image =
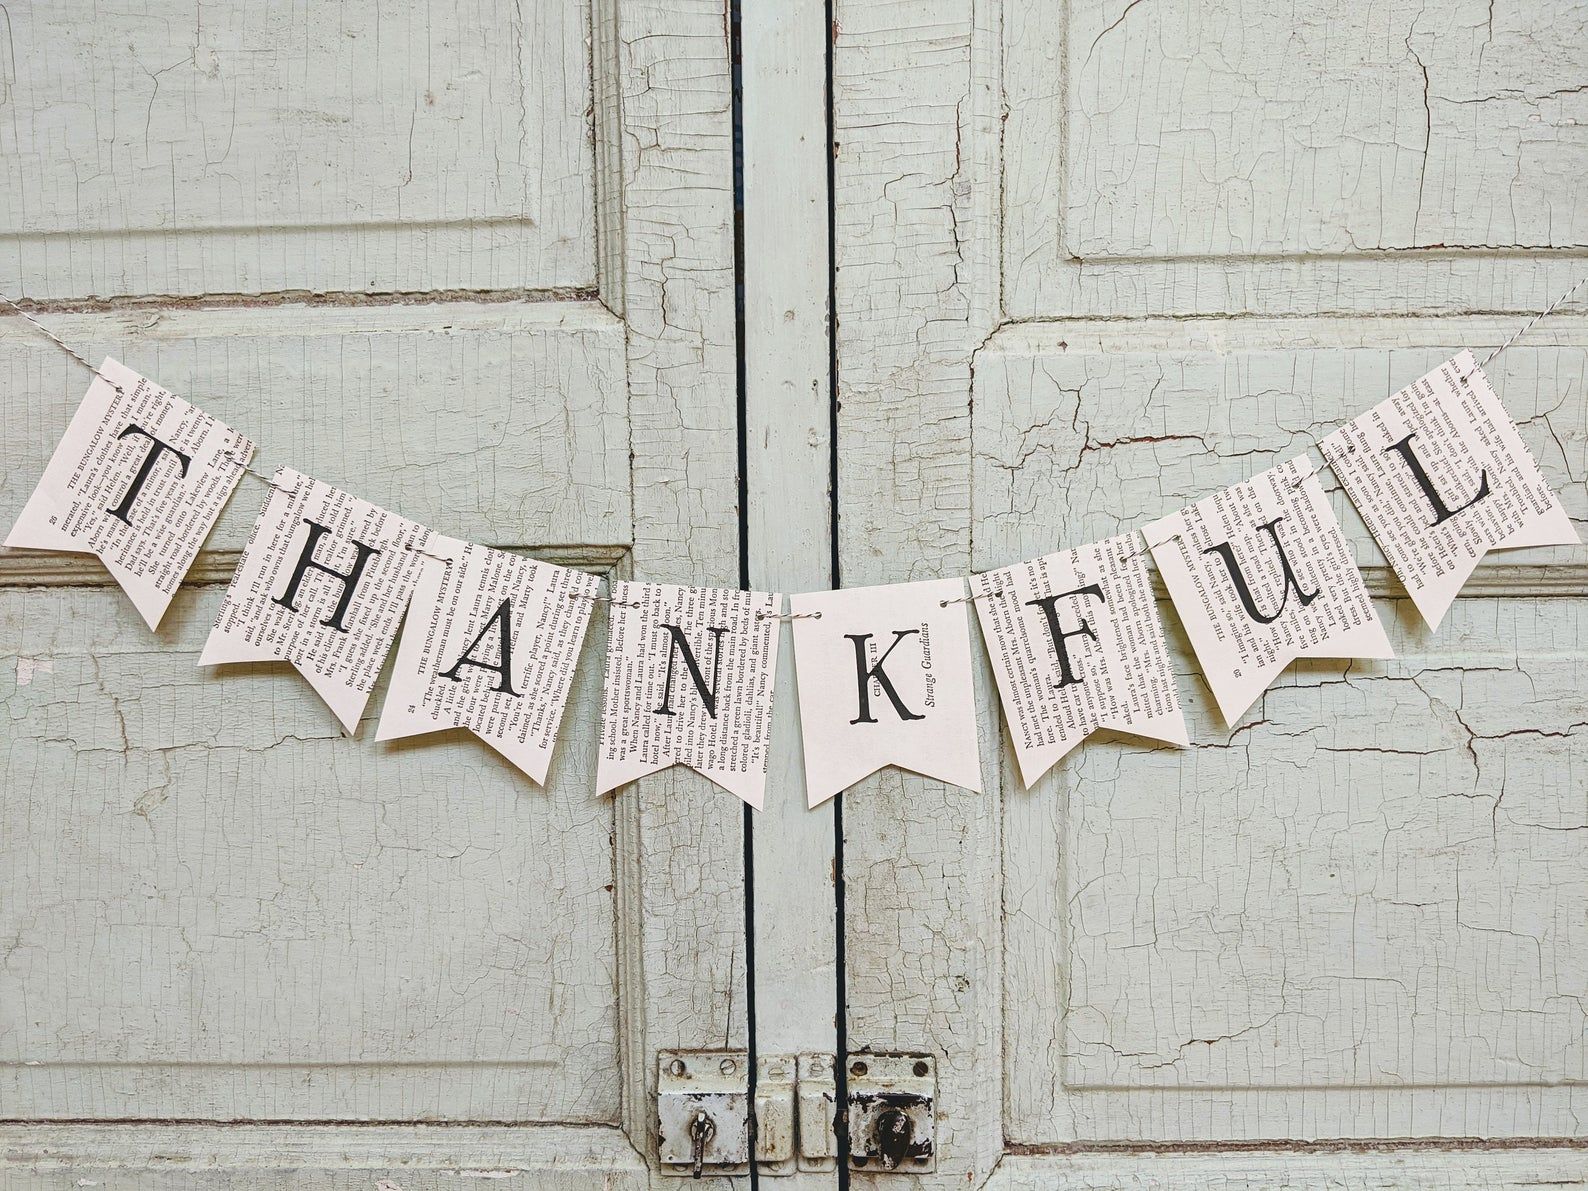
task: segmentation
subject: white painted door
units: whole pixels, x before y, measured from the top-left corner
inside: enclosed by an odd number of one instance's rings
[[[747,1046],[743,821],[705,781],[674,771],[598,799],[593,783],[604,618],[597,616],[547,790],[535,790],[477,741],[346,742],[307,685],[275,666],[201,672],[194,660],[264,492],[248,480],[156,636],[90,560],[8,552],[0,567],[0,1184],[36,1185],[455,1185],[457,1172],[515,1170],[530,1187],[628,1187],[648,1181],[656,1050]],[[445,532],[601,571],[669,581],[738,582],[732,149],[727,22],[714,0],[482,0],[454,5],[169,3],[88,9],[24,1],[0,8],[0,287],[92,360],[110,353],[260,440],[262,468],[286,462]],[[89,377],[15,316],[0,318],[0,521],[11,523]]]
[[[987,796],[892,773],[849,792],[842,813],[849,1048],[932,1052],[940,1057],[938,1173],[912,1185],[937,1187],[1494,1185],[1588,1180],[1585,1138],[1588,969],[1588,637],[1588,552],[1528,551],[1490,560],[1437,634],[1423,631],[1356,515],[1333,495],[1401,656],[1393,662],[1296,666],[1232,731],[1221,725],[1172,612],[1165,609],[1196,747],[1183,752],[1119,738],[1094,739],[1027,792],[1004,745],[990,680],[981,690]],[[1581,4],[1351,4],[1105,0],[836,0],[835,13],[838,577],[845,586],[980,571],[1126,530],[1299,451],[1341,420],[1416,378],[1462,345],[1492,346],[1581,275],[1588,232],[1588,43]],[[1588,324],[1578,303],[1495,360],[1490,374],[1574,516],[1588,515]],[[885,1187],[898,1176],[862,1173],[850,1185]]]

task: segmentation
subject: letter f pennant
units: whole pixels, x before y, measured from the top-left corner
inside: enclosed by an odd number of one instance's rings
[[[288,468],[279,468],[272,479],[273,490],[254,527],[199,660],[199,665],[268,660],[289,661],[321,696],[350,735],[355,732],[417,582],[430,531],[424,527]]]
[[[781,594],[633,582],[612,583],[597,789],[598,794],[677,764],[691,768],[758,809],[762,806],[767,776]]]
[[[965,585],[960,578],[792,595],[793,636],[804,751],[808,805],[814,807],[881,768],[892,765],[980,793],[982,788]]]
[[[1301,657],[1388,658],[1394,654],[1351,555],[1350,549],[1309,460],[1298,456],[1142,528],[1226,724],[1233,725],[1289,662]]]
[[[106,358],[78,408],[35,489],[5,541],[7,547],[90,553],[99,557],[152,629],[159,623],[238,482],[254,450],[252,441],[111,358]]]
[[[972,577],[971,584],[1022,777],[1028,789],[1092,731],[1108,728],[1186,747],[1189,740],[1139,535],[1133,532]]]
[[[1319,446],[1428,625],[1436,629],[1461,588],[1489,550],[1579,543],[1578,534],[1471,353],[1466,350],[1337,430]]]

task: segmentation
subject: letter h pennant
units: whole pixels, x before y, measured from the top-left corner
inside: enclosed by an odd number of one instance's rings
[[[199,660],[200,665],[283,659],[293,665],[329,706],[350,736],[355,732],[420,575],[431,532],[421,525],[283,466],[272,477],[272,491],[254,527]]]
[[[255,448],[252,441],[113,359],[106,359],[77,409],[35,489],[5,541],[5,546],[95,554],[124,590],[151,629],[156,628],[238,482]]]
[[[1269,469],[1142,528],[1226,724],[1233,725],[1291,660],[1303,657],[1388,658],[1394,654],[1334,513],[1308,458],[1299,457]]]
[[[1465,351],[1335,431],[1319,446],[1427,624],[1436,629],[1461,589],[1488,550],[1579,543],[1577,531],[1470,352]]]
[[[757,809],[762,806],[767,779],[781,594],[639,582],[614,582],[611,593],[597,787],[598,794],[677,764],[694,770]]]
[[[815,806],[889,764],[979,793],[982,789],[974,686],[964,580],[953,578],[791,596],[794,649],[809,807]]]

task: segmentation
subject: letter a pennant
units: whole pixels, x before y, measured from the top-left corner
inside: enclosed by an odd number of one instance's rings
[[[80,404],[36,488],[4,543],[11,547],[91,553],[99,557],[152,629],[157,626],[240,478],[255,446],[246,437],[108,357]]]
[[[635,582],[614,582],[611,595],[597,789],[599,794],[676,764],[692,768],[758,810],[763,804],[768,766],[780,594]]]
[[[1462,587],[1488,550],[1579,543],[1579,536],[1471,353],[1466,350],[1331,434],[1319,446],[1428,625],[1436,629]]]
[[[971,585],[1023,780],[1028,788],[1095,729],[1108,728],[1186,746],[1189,741],[1139,535],[1134,532],[971,577]]]
[[[982,790],[971,652],[964,581],[956,578],[791,596],[793,637],[804,750],[808,806],[815,806],[881,768],[892,765],[978,792]]]
[[[356,730],[417,581],[429,531],[424,527],[283,466],[272,477],[273,490],[254,527],[199,660],[200,665],[269,660],[289,661],[321,696],[350,735]]]
[[[421,558],[422,573],[414,592],[377,734],[381,741],[460,727],[474,732],[537,783],[543,785],[598,587],[595,575],[432,534]]]
[[[1232,726],[1285,666],[1298,657],[1388,658],[1394,655],[1337,521],[1308,459],[1298,456],[1142,528],[1226,723]]]

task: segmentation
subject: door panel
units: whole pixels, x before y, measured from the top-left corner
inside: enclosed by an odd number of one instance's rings
[[[488,544],[627,544],[632,540],[625,325],[595,300],[504,304],[468,302],[311,308],[288,304],[226,309],[50,314],[49,327],[93,361],[111,353],[260,441],[261,469],[281,461],[455,535]],[[21,508],[91,377],[17,318],[0,333],[0,366],[7,381],[0,405],[11,440],[11,463],[0,479],[3,508]],[[205,551],[232,559],[243,548],[265,489],[246,477]],[[39,555],[11,553],[0,567],[37,566]]]
[[[585,0],[475,0],[434,9],[398,7],[362,0],[327,12],[314,5],[173,4],[96,12],[90,22],[68,7],[24,3],[9,8],[0,130],[0,225],[6,229],[3,270],[33,297],[255,293],[286,290],[371,292],[594,286],[596,249],[590,116],[590,9]]]
[[[7,589],[0,598],[0,649],[19,658],[2,779],[10,797],[3,813],[7,962],[0,972],[9,1046],[0,1092],[8,1117],[616,1121],[619,1098],[612,806],[590,799],[599,709],[598,671],[582,668],[568,714],[562,757],[544,794],[526,788],[514,769],[468,737],[388,750],[347,741],[311,690],[282,667],[261,664],[210,674],[194,667],[221,592],[214,586],[184,593],[158,637],[137,631],[138,619],[117,588]]]
[[[748,1046],[743,824],[704,778],[667,772],[600,799],[592,791],[605,615],[596,614],[546,790],[534,789],[480,742],[458,734],[388,745],[341,739],[306,684],[272,665],[198,671],[196,652],[264,495],[245,479],[158,635],[149,636],[92,559],[0,552],[4,793],[0,797],[0,1120],[0,1176],[64,1186],[99,1168],[161,1186],[173,1161],[246,1185],[368,1186],[394,1163],[406,1188],[508,1166],[549,1187],[638,1185],[653,1162],[657,1049]],[[738,578],[732,143],[727,26],[722,3],[559,2],[396,13],[383,6],[223,12],[186,5],[86,24],[11,5],[4,92],[0,292],[35,301],[35,315],[91,359],[107,351],[258,438],[261,470],[287,462],[442,531],[610,575],[731,584]],[[0,318],[5,459],[0,520],[14,518],[88,377],[17,317]],[[285,1144],[260,1121],[329,1122]],[[426,1121],[501,1125],[437,1135]]]
[[[1576,89],[1588,72],[1575,14],[1545,2],[1507,11],[1277,9],[1270,6],[839,0],[835,49],[839,544],[844,585],[980,572],[1135,527],[1289,456],[1466,345],[1496,345],[1581,276],[1579,227],[1551,212],[1585,210]],[[1081,747],[1029,793],[1021,787],[986,674],[979,689],[988,797],[895,772],[850,791],[844,808],[849,1047],[939,1053],[939,1185],[1093,1185],[1258,1185],[1289,1164],[1216,1153],[1168,1168],[1088,1147],[1457,1137],[1580,1138],[1585,1055],[1578,1002],[1588,986],[1582,849],[1584,550],[1532,550],[1491,558],[1437,635],[1422,629],[1353,509],[1332,495],[1401,656],[1387,663],[1310,662],[1294,667],[1233,730],[1219,722],[1173,611],[1159,593],[1195,745],[1185,752],[1104,734]],[[1543,323],[1490,367],[1506,405],[1579,526],[1586,515],[1588,320],[1570,310]],[[1519,1175],[1422,1142],[1424,1158],[1371,1154],[1351,1168],[1465,1186]]]
[[[1442,312],[1541,309],[1582,274],[1570,252],[1588,242],[1576,189],[1585,165],[1582,12],[1568,0],[1543,0],[1492,10],[1485,0],[1461,0],[1434,11],[1406,2],[1342,12],[1330,3],[1126,5],[1105,0],[1009,0],[997,6],[1005,102],[1002,253],[1004,306],[1011,317]]]

